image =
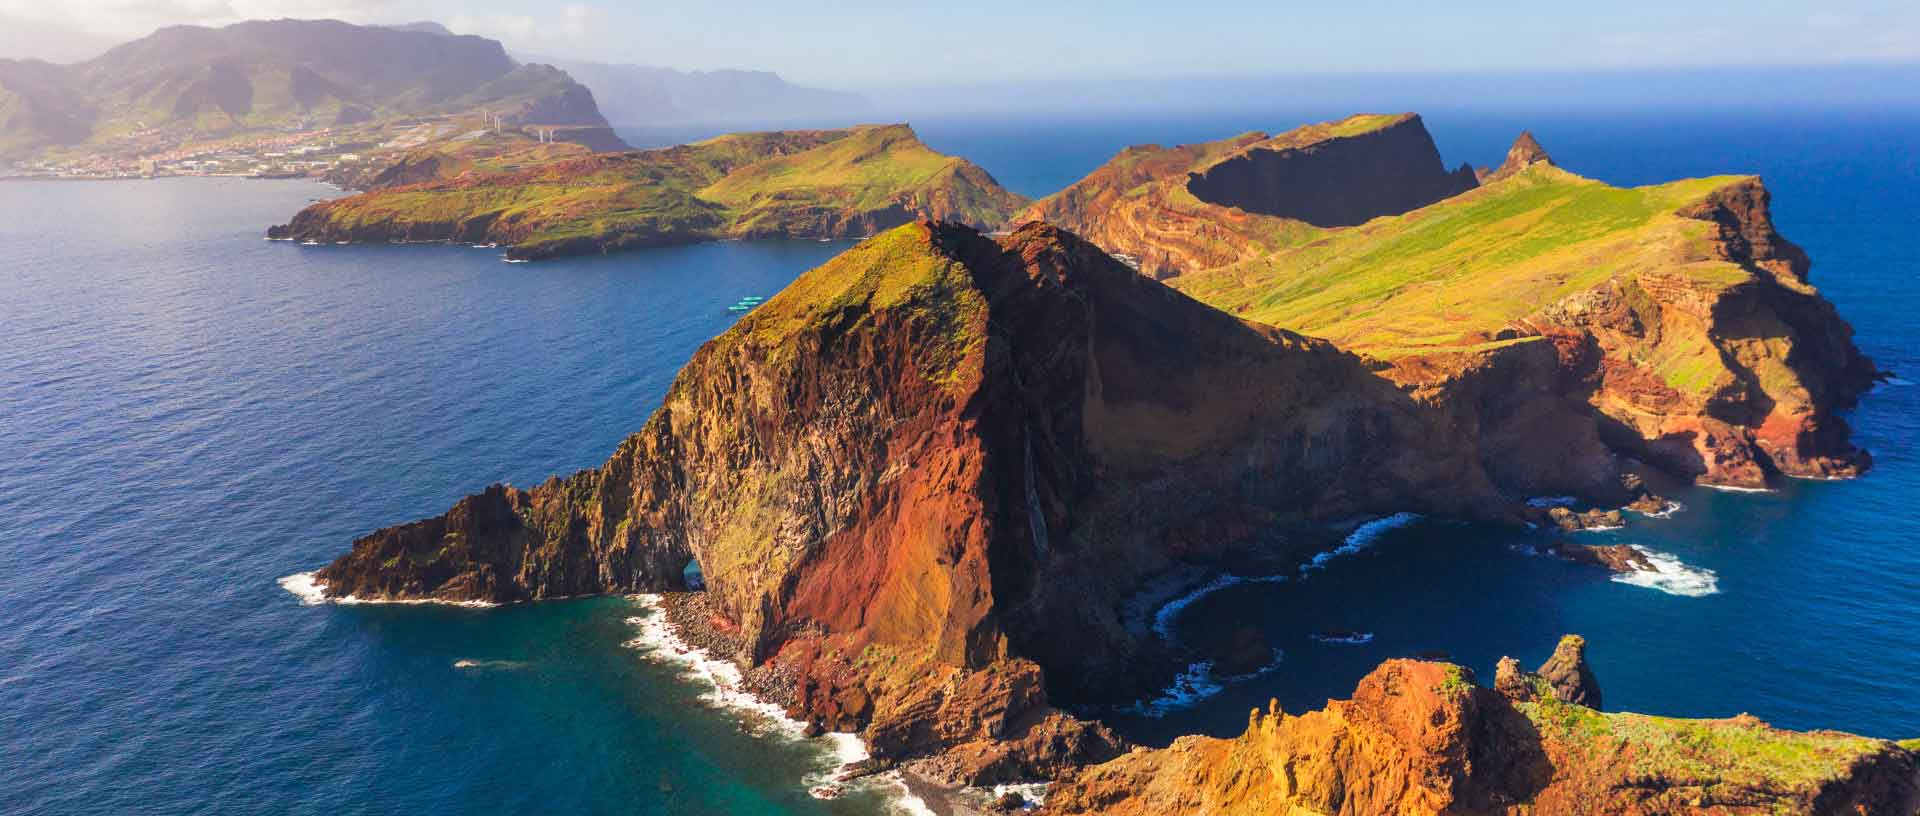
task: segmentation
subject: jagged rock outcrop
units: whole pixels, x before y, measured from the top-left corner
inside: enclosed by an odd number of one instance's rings
[[[1257,257],[1284,246],[1311,241],[1321,227],[1352,225],[1380,215],[1402,213],[1476,186],[1470,168],[1447,172],[1421,119],[1415,114],[1364,115],[1298,128],[1276,136],[1255,132],[1216,142],[1170,147],[1134,145],[1065,190],[1037,202],[1013,221],[1041,220],[1061,226],[1126,259],[1148,276],[1164,279]]]
[[[1546,554],[1576,563],[1600,567],[1616,573],[1653,572],[1656,568],[1646,555],[1632,546],[1624,544],[1604,545],[1587,545],[1564,541],[1555,541],[1539,548]]]
[[[1559,701],[1598,710],[1602,708],[1600,686],[1585,658],[1586,640],[1578,635],[1565,635],[1558,643],[1554,652],[1535,674],[1544,681],[1552,696]]]
[[[1481,184],[1491,183],[1509,177],[1534,164],[1555,165],[1551,157],[1530,131],[1523,131],[1510,148],[1500,166],[1490,171],[1478,174]]]
[[[1920,754],[1890,742],[1827,732],[1782,732],[1747,716],[1724,720],[1685,720],[1598,712],[1548,696],[1521,699],[1475,685],[1472,673],[1456,665],[1391,659],[1360,681],[1351,700],[1330,701],[1324,710],[1289,716],[1274,705],[1251,713],[1247,732],[1233,740],[1185,736],[1164,750],[1137,750],[1052,786],[1045,813],[1177,816],[1181,814],[1315,814],[1419,816],[1438,814],[1553,814],[1557,816],[1685,814],[1910,814],[1920,805]],[[1502,690],[1526,683],[1505,660],[1495,686]]]

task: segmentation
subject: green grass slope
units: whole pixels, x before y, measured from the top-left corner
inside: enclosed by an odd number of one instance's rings
[[[1705,250],[1712,224],[1675,214],[1678,209],[1742,178],[1712,177],[1630,189],[1616,188],[1541,163],[1491,185],[1400,216],[1381,217],[1355,228],[1325,232],[1313,240],[1257,259],[1175,279],[1174,285],[1191,295],[1244,317],[1322,337],[1380,356],[1486,344],[1509,325],[1558,300],[1619,275],[1677,270],[1705,287],[1730,286],[1749,277],[1738,265],[1711,259]]]
[[[375,191],[310,207],[273,235],[320,242],[450,240],[509,244],[513,257],[526,259],[617,250],[629,247],[737,237],[776,236],[822,238],[866,236],[921,217],[985,226],[1001,224],[1023,202],[973,164],[929,150],[904,124],[836,130],[734,134],[680,147],[569,159],[504,173],[487,173],[479,166],[459,177]]]

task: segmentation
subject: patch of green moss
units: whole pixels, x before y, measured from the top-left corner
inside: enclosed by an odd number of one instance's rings
[[[1536,702],[1517,706],[1547,736],[1596,757],[1622,757],[1631,764],[1630,772],[1636,776],[1659,777],[1691,784],[1723,784],[1803,790],[1843,775],[1857,759],[1884,748],[1885,742],[1835,732],[1796,732],[1773,729],[1755,719],[1693,720],[1624,713],[1605,713],[1555,700],[1549,695]]]
[[[722,338],[738,338],[781,354],[792,350],[788,339],[800,333],[861,330],[874,313],[891,310],[895,318],[917,321],[923,328],[913,350],[923,377],[939,385],[955,384],[963,374],[960,364],[984,344],[985,300],[972,285],[970,272],[935,248],[925,226],[910,223],[864,241],[820,267],[806,273],[737,324]]]

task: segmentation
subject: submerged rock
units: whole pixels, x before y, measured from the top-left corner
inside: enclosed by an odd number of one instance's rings
[[[1609,545],[1588,545],[1564,541],[1557,541],[1540,548],[1543,553],[1577,563],[1601,567],[1617,573],[1654,572],[1658,569],[1643,552],[1630,545],[1621,544]]]
[[[1570,532],[1611,529],[1624,526],[1624,515],[1618,510],[1592,509],[1585,511],[1577,511],[1564,507],[1553,507],[1547,510],[1547,518],[1559,529]]]

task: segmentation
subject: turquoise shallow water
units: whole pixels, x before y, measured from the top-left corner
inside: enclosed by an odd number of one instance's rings
[[[596,463],[646,417],[692,349],[730,323],[729,304],[774,291],[842,246],[809,242],[710,245],[541,264],[503,265],[493,251],[440,247],[301,247],[259,240],[260,229],[328,190],[301,182],[0,183],[0,746],[0,813],[868,813],[883,807],[876,792],[825,803],[807,796],[802,779],[833,764],[822,747],[760,736],[700,702],[701,688],[629,647],[631,604],[608,598],[500,609],[303,606],[275,580],[325,563],[366,530],[435,512],[494,479],[524,484]],[[1910,513],[1920,489],[1920,392],[1897,384],[1869,396],[1853,420],[1880,466],[1857,483],[1793,483],[1768,496],[1694,491],[1680,515],[1595,536],[1645,545],[1715,574],[1717,595],[1675,596],[1511,552],[1513,533],[1443,525],[1408,526],[1302,584],[1241,587],[1204,598],[1183,619],[1188,638],[1215,636],[1207,621],[1252,621],[1287,655],[1273,673],[1165,717],[1122,722],[1141,737],[1242,727],[1247,707],[1274,694],[1295,711],[1346,691],[1380,657],[1438,648],[1485,672],[1503,652],[1537,662],[1562,630],[1586,633],[1610,705],[1690,716],[1750,711],[1785,726],[1836,726],[1882,736],[1920,736],[1920,712],[1907,703],[1920,688],[1920,524]],[[1435,112],[1427,118],[1450,161],[1494,162],[1524,124],[1569,168],[1623,184],[1746,169],[1768,176],[1782,230],[1816,257],[1815,279],[1859,329],[1861,346],[1884,367],[1913,376],[1920,270],[1909,242],[1920,222],[1918,117],[1587,117]],[[967,153],[1023,193],[1043,193],[1083,174],[1127,142],[1198,139],[1297,122],[1322,112],[1251,111],[1155,119],[921,122],[918,129],[935,147]],[[1333,647],[1306,638],[1327,626],[1375,632],[1371,645]]]

